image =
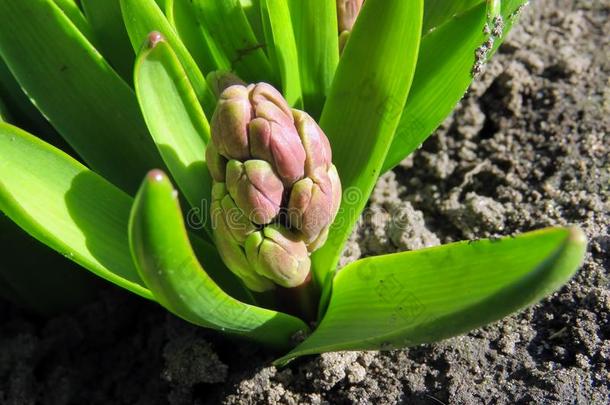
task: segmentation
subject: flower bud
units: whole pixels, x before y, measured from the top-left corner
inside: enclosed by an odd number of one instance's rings
[[[227,88],[233,85],[240,85],[245,86],[245,83],[236,75],[228,71],[216,70],[217,71],[212,71],[206,76],[206,80],[210,88],[217,98],[219,98],[223,91]]]
[[[227,163],[226,178],[226,183],[229,193],[237,205],[253,223],[262,225],[271,222],[279,213],[284,189],[281,181],[275,174],[270,164],[262,160],[249,160],[243,163],[236,160],[232,160]]]
[[[223,183],[218,183],[213,186],[212,193],[212,199],[211,214],[214,231],[216,245],[223,261],[231,271],[239,277],[250,290],[258,292],[262,292],[270,290],[274,288],[274,284],[267,278],[260,275],[253,271],[242,247],[238,241],[234,236],[235,231],[234,226],[227,223],[227,217],[221,203],[228,195],[225,187]]]
[[[337,0],[337,12],[339,33],[346,31],[351,31],[354,24],[362,6],[364,0]]]
[[[276,285],[292,288],[306,280],[310,269],[309,253],[323,245],[340,204],[341,186],[332,158],[330,143],[317,123],[305,112],[291,109],[280,93],[268,84],[261,83],[254,85],[231,85],[223,91],[211,122],[212,140],[206,151],[207,162],[214,184],[213,214],[220,217],[212,220],[216,241],[228,250],[226,264],[236,274],[260,291],[263,287],[260,277]]]
[[[292,111],[281,95],[272,87],[266,84],[257,86],[252,90],[252,95],[255,117],[250,124],[250,130],[251,152],[253,157],[271,162],[278,174],[286,184],[290,185],[302,177],[304,173],[303,164],[306,158],[304,149],[294,126]]]
[[[248,260],[258,274],[270,279],[280,286],[291,288],[301,285],[309,273],[311,263],[306,245],[298,236],[280,225],[271,225],[249,236],[245,243],[245,249]]]
[[[227,88],[222,93],[213,116],[211,125],[212,139],[219,153],[227,159],[234,159],[245,160],[250,158],[248,136],[248,125],[251,120],[252,112],[252,107],[249,101],[249,92],[247,88],[243,86],[235,85]]]
[[[205,151],[206,161],[207,166],[211,176],[215,182],[224,182],[227,163],[227,159],[220,155],[217,150],[213,142],[210,142],[207,146]]]

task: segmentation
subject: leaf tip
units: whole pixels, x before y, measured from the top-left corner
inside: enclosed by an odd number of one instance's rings
[[[160,42],[165,41],[165,40],[164,36],[159,32],[157,31],[153,31],[148,34],[147,38],[146,45],[148,49],[152,49],[156,47]]]
[[[152,182],[156,182],[159,183],[164,181],[168,179],[166,175],[162,170],[158,169],[154,169],[149,171],[147,175],[147,179]]]
[[[295,356],[294,356],[289,353],[277,359],[272,362],[272,365],[278,368],[283,368],[285,367],[295,359]]]
[[[586,245],[587,241],[586,236],[583,230],[576,226],[571,226],[573,227],[568,228],[568,241],[575,244],[582,245]]]

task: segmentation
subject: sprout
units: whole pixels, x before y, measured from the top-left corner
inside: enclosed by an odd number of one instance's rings
[[[280,365],[300,356],[330,351],[398,348],[448,338],[493,321],[538,301],[567,282],[581,263],[587,242],[578,228],[550,228],[492,241],[460,242],[423,250],[363,258],[338,270],[339,258],[379,176],[399,163],[425,140],[453,109],[479,70],[515,22],[514,15],[525,1],[368,0],[362,1],[309,0],[305,1],[260,0],[260,10],[244,9],[245,2],[222,0],[156,0],[81,1],[82,9],[51,0],[0,1],[0,86],[16,90],[0,98],[0,206],[2,213],[35,238],[104,279],[159,304],[189,322],[290,352],[275,362]],[[51,297],[77,295],[81,288],[58,291],[45,286],[60,274],[50,267],[37,269],[16,291],[46,291]],[[0,265],[0,288],[14,272],[27,270]],[[25,105],[28,114],[10,114]],[[40,138],[20,128],[32,128]]]

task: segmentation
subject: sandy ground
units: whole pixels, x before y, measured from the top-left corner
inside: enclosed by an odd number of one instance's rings
[[[97,301],[76,312],[45,321],[0,301],[0,404],[102,404],[311,403],[508,404],[607,404],[610,396],[610,379],[609,198],[610,62],[608,1],[556,0],[533,3],[497,55],[452,116],[414,155],[380,179],[368,209],[381,221],[364,222],[350,240],[342,262],[363,256],[423,247],[456,240],[510,234],[554,224],[579,224],[587,233],[590,243],[585,265],[570,284],[535,307],[464,336],[400,351],[335,353],[301,359],[282,370],[267,366],[274,355],[250,344],[238,344],[178,320],[155,305],[109,287]]]

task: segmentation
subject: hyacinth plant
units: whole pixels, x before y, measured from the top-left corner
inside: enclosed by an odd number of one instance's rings
[[[104,279],[159,304],[186,321],[290,352],[276,362],[281,365],[298,356],[329,351],[391,349],[444,339],[488,323],[535,302],[563,285],[580,265],[585,251],[584,235],[576,228],[549,228],[502,239],[455,243],[423,250],[363,258],[338,269],[339,258],[379,176],[395,166],[421,144],[448,115],[515,22],[524,0],[27,0],[0,0],[0,201],[3,244],[0,290],[5,296],[40,308],[56,305],[65,298],[88,294],[95,285],[75,275],[68,262],[76,263]],[[21,230],[69,259],[64,262],[33,243]]]

